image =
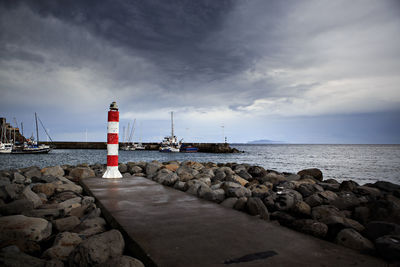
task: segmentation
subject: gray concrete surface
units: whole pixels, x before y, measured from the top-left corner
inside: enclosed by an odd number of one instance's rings
[[[385,262],[373,257],[360,254],[354,251],[274,224],[193,196],[140,177],[113,179],[90,178],[81,180],[82,187],[96,198],[106,218],[113,226],[118,228],[125,234],[128,248],[136,254],[148,266],[344,266],[386,266]]]

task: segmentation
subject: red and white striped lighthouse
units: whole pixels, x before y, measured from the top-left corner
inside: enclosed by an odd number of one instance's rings
[[[108,113],[107,140],[107,167],[106,171],[103,176],[103,178],[122,178],[122,176],[118,169],[118,159],[119,139],[118,135],[119,131],[119,114],[118,107],[115,101],[110,104],[110,109]]]

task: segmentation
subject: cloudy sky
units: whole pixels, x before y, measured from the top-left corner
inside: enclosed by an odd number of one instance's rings
[[[260,139],[280,140],[290,143],[400,143],[400,2],[395,0],[327,1],[308,1],[150,0],[55,1],[51,0],[21,1],[8,1],[0,0],[0,116],[24,124],[25,136],[33,131],[33,113],[37,112],[54,140],[63,141],[86,141],[100,141],[106,140],[106,114],[110,103],[116,100],[120,108],[121,129],[136,118],[135,138],[145,141],[158,141],[170,132],[170,111],[174,111],[176,134],[187,141],[220,142],[225,134],[230,142],[244,142]]]

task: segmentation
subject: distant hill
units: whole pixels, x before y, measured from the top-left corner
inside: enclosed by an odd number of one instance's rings
[[[286,142],[281,141],[277,141],[271,140],[264,139],[260,140],[256,140],[247,142],[247,144],[281,144]]]

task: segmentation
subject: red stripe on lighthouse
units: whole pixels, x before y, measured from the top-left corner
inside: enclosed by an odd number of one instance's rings
[[[108,133],[107,136],[107,144],[118,144],[118,134],[116,133]]]
[[[118,166],[118,155],[107,155],[107,166],[113,167],[114,166]]]
[[[115,122],[119,122],[119,112],[117,111],[109,111],[108,114],[108,121],[110,122],[114,121]]]

